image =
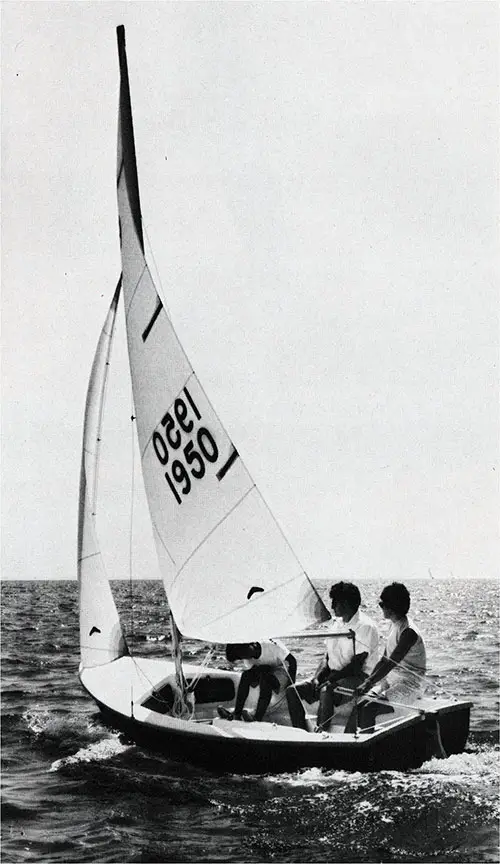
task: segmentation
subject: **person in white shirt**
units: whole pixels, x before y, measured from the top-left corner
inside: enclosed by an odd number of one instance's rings
[[[380,696],[384,700],[411,704],[417,700],[422,691],[426,669],[426,653],[423,638],[418,628],[407,616],[410,606],[410,595],[405,585],[395,582],[382,589],[379,604],[385,618],[391,622],[391,628],[387,636],[384,654],[369,676],[357,689],[358,696],[362,697],[370,692],[372,697]],[[359,725],[364,728],[372,724],[377,713],[384,709],[382,704],[372,699],[358,705]]]
[[[302,698],[310,704],[320,699],[317,718],[317,730],[327,730],[337,706],[349,700],[349,696],[341,694],[336,690],[338,686],[352,690],[360,685],[365,678],[371,673],[378,660],[379,632],[376,625],[366,614],[359,610],[361,596],[358,587],[349,582],[340,582],[333,585],[329,591],[335,619],[331,628],[331,632],[346,633],[353,630],[355,641],[345,636],[326,638],[326,651],[312,679],[288,687],[286,692],[290,716],[293,726],[308,729]]]
[[[233,663],[239,659],[243,660],[245,668],[241,675],[237,691],[234,712],[230,711],[223,706],[218,706],[218,713],[220,717],[230,720],[244,720],[248,722],[262,720],[271,700],[273,692],[278,693],[280,689],[295,681],[297,664],[295,659],[283,643],[276,639],[257,642],[226,645],[226,657],[229,662]],[[259,696],[254,716],[244,709],[250,687],[260,687]]]

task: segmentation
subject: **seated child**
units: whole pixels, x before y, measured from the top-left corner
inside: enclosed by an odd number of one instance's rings
[[[222,706],[218,707],[219,716],[225,719],[232,720],[258,721],[262,720],[269,705],[273,692],[278,693],[281,687],[285,687],[295,680],[297,664],[295,658],[279,640],[266,640],[268,641],[237,644],[227,644],[226,649],[226,656],[229,662],[233,663],[239,659],[243,660],[245,668],[241,675],[236,696],[234,711],[230,711]],[[260,692],[254,717],[244,707],[250,688],[260,686]]]

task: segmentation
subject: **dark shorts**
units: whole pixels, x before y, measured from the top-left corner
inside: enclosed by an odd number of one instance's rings
[[[272,689],[275,693],[279,691],[281,682],[279,678],[283,677],[278,673],[286,671],[265,665],[254,665],[251,669],[247,669],[242,673],[246,678],[249,684],[249,686],[253,688],[261,685],[262,678],[264,675],[268,679]]]
[[[319,692],[318,688],[314,685],[312,680],[307,680],[297,684],[296,689],[300,697],[310,704],[318,700],[319,696]]]

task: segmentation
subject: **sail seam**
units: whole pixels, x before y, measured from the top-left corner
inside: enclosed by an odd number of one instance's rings
[[[134,301],[135,297],[143,278],[145,273],[148,269],[146,261],[144,261],[143,268],[140,275],[137,280],[136,284],[132,292],[128,306],[125,311],[126,317],[128,319],[131,307]]]
[[[246,603],[242,603],[237,606],[232,606],[231,609],[215,618],[206,619],[206,621],[201,623],[201,626],[206,626],[207,623],[213,624],[218,622],[231,615],[236,611],[243,608],[248,605],[248,600]],[[278,590],[281,590],[296,580],[298,576],[305,575],[305,571],[301,568],[300,571],[289,579],[277,585],[265,592],[265,597],[267,598]],[[292,617],[295,611],[300,608],[301,604],[297,603],[293,610],[290,612],[288,617]]]
[[[121,179],[122,173],[124,170],[124,160],[123,156],[122,156],[119,168],[117,174],[117,185],[118,187]]]
[[[182,572],[189,562],[212,534],[224,523],[256,487],[255,482],[252,485],[235,504],[231,509],[204,537],[196,547],[190,554],[172,580],[171,587],[173,586]]]
[[[81,649],[85,649],[89,651],[101,652],[105,652],[109,654],[111,648],[107,647],[101,647],[93,645],[88,643],[83,643],[82,641],[81,645]],[[85,667],[88,668],[93,668],[91,667]]]
[[[151,518],[152,525],[163,547],[170,559],[173,565],[176,566],[176,562],[166,545],[161,535],[154,519]]]
[[[326,620],[331,617],[317,589],[313,584],[301,562],[290,543],[280,524],[260,491],[258,489],[258,493],[261,500],[269,515],[276,526],[291,554],[297,562],[307,581],[326,614]]]

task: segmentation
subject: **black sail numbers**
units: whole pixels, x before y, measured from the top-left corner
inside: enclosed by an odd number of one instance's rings
[[[204,478],[208,464],[215,463],[219,456],[218,446],[211,432],[205,426],[197,424],[202,422],[202,417],[186,386],[185,386],[181,394],[176,398],[172,407],[162,418],[159,426],[153,434],[152,442],[155,453],[160,464],[165,469],[164,476],[177,503],[181,504],[184,496],[189,495],[193,487],[193,483]]]

